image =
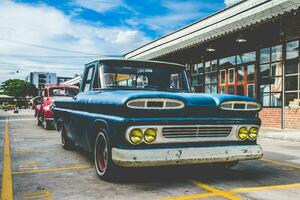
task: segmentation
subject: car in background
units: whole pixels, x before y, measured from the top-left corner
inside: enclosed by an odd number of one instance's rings
[[[38,125],[43,125],[46,130],[51,129],[53,126],[53,114],[51,108],[50,110],[51,105],[53,105],[55,99],[60,98],[71,98],[75,96],[79,91],[78,87],[77,86],[65,85],[49,85],[44,88],[41,98],[41,103],[35,106],[35,116],[37,119]]]
[[[243,96],[220,94],[211,94],[191,93],[189,85],[185,66],[172,63],[153,61],[146,61],[119,59],[101,59],[86,65],[81,85],[80,93],[73,98],[58,99],[52,108],[55,126],[62,138],[62,146],[66,149],[71,149],[78,145],[94,155],[96,173],[102,178],[108,180],[119,175],[121,170],[127,167],[146,167],[168,165],[182,165],[206,163],[216,163],[225,167],[232,167],[239,161],[257,159],[261,158],[263,154],[261,148],[256,142],[260,125],[260,120],[258,116],[261,106],[256,99]]]

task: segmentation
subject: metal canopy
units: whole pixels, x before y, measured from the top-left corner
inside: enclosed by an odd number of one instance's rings
[[[161,56],[186,48],[200,44],[218,37],[230,34],[230,33],[244,29],[252,25],[266,21],[297,9],[300,7],[300,0],[247,0],[221,11],[195,23],[181,29],[132,51],[124,55],[127,59],[152,59]]]

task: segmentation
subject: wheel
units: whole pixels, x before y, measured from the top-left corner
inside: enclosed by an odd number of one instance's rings
[[[39,116],[37,114],[37,125],[40,126],[42,125],[42,121],[41,121]]]
[[[94,154],[95,168],[98,175],[101,179],[108,180],[112,180],[116,178],[120,170],[118,166],[117,166],[112,162],[111,151],[111,147],[108,140],[107,135],[105,130],[102,130],[97,134],[94,147]]]
[[[45,129],[48,130],[50,130],[52,127],[51,121],[49,121],[44,118],[43,124]]]
[[[62,147],[67,150],[73,150],[75,147],[75,145],[73,141],[67,137],[65,129],[63,125],[62,126],[59,131],[61,135],[61,137]]]

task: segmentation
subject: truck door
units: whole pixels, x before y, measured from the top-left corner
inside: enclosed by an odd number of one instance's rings
[[[82,81],[81,87],[81,91],[74,99],[73,109],[73,113],[71,114],[70,123],[70,127],[72,139],[81,146],[84,147],[86,146],[86,139],[83,137],[86,129],[88,119],[87,114],[88,113],[87,106],[90,90],[92,83],[93,78],[95,69],[95,64],[93,64],[86,67]]]

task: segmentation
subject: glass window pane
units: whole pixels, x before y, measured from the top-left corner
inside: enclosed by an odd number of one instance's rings
[[[277,107],[282,105],[281,98],[281,93],[271,93],[271,106],[273,106]]]
[[[266,76],[270,76],[270,64],[263,64],[265,65],[260,65],[260,76],[263,76],[261,77]]]
[[[274,61],[278,61],[282,59],[282,45],[278,45],[271,48],[271,52],[272,56],[271,54],[271,59],[272,63]]]
[[[270,88],[269,85],[260,85],[260,93],[263,93],[270,92]]]
[[[247,93],[248,97],[255,97],[255,85],[253,84],[248,84],[247,87]]]
[[[282,74],[282,63],[280,62],[276,62],[278,63],[272,63],[271,66],[271,75],[274,76],[281,76]]]
[[[210,84],[211,82],[211,78],[210,74],[205,74],[205,84]]]
[[[256,59],[256,52],[247,52],[249,53],[244,53],[240,55],[237,55],[237,64],[242,64],[250,62],[254,62]]]
[[[228,94],[234,94],[234,86],[228,86]]]
[[[211,73],[211,83],[217,83],[217,74],[215,73]]]
[[[199,74],[203,73],[204,69],[203,70],[204,66],[203,63],[199,63],[197,66],[198,74]]]
[[[255,66],[253,65],[248,65],[247,70],[247,78],[248,82],[254,82],[255,78]]]
[[[216,72],[217,70],[217,60],[213,60],[211,63],[211,70],[212,72]]]
[[[222,65],[227,66],[231,67],[229,66],[234,66],[236,64],[235,60],[235,56],[231,56],[229,57],[223,58],[219,60],[219,64]]]
[[[191,70],[192,68],[192,74],[197,74],[197,64],[193,64],[195,65],[192,65]]]
[[[232,68],[228,70],[228,83],[234,83],[235,82],[234,77],[234,72],[235,70],[236,69]]]
[[[238,85],[237,88],[237,95],[245,96],[244,95],[244,85]]]
[[[210,85],[206,85],[205,88],[205,93],[210,93]]]
[[[262,93],[261,96],[261,102],[263,106],[270,106],[270,94],[268,93]]]
[[[197,75],[198,85],[202,85],[204,83],[203,80],[203,75]]]
[[[221,84],[225,84],[226,82],[226,70],[221,70],[220,73],[220,80]]]
[[[286,76],[285,79],[285,88],[287,91],[292,90],[298,90],[298,76],[296,75],[294,76]]]
[[[270,62],[270,48],[264,48],[260,50],[260,63],[266,63]]]
[[[217,93],[217,86],[218,85],[215,84],[211,85],[211,93]]]
[[[287,74],[291,74],[298,73],[298,59],[294,59],[286,61],[285,68],[285,73]]]
[[[291,102],[292,105],[292,101],[294,101],[296,99],[298,99],[298,93],[296,92],[292,92],[294,93],[285,93],[285,105],[288,106],[289,106]]]
[[[223,85],[220,89],[220,93],[222,94],[226,94],[226,87],[224,86]]]
[[[271,92],[281,92],[282,90],[282,77],[274,77],[270,79],[272,83],[271,82],[270,88],[271,86]]]
[[[290,59],[295,58],[299,56],[299,41],[297,40],[298,41],[294,41],[286,43],[286,59]]]
[[[205,72],[211,72],[211,68],[210,61],[206,62],[205,63]]]
[[[196,76],[192,76],[192,86],[196,86],[197,85],[197,81],[198,81]]]
[[[238,70],[237,77],[238,75],[237,79],[238,77],[238,82],[244,82],[244,66],[240,66],[239,68],[238,66]]]

